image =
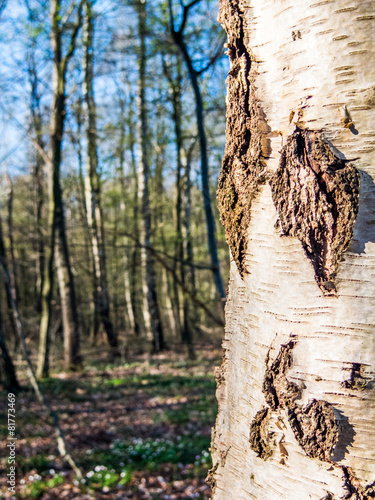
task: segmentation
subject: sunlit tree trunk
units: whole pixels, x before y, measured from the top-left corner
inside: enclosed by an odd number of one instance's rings
[[[145,309],[146,313],[144,316],[141,298],[142,294],[142,289],[139,282],[139,275],[142,274],[141,263],[142,261],[140,243],[141,239],[139,207],[142,193],[140,193],[139,184],[139,175],[135,153],[136,138],[133,130],[134,126],[133,119],[133,108],[132,110],[133,101],[131,97],[129,104],[129,108],[127,111],[128,120],[129,148],[131,156],[132,188],[133,193],[132,206],[132,229],[133,238],[130,242],[132,246],[129,257],[129,279],[131,306],[134,318],[134,330],[136,335],[140,335],[143,330],[147,329],[150,325],[148,307]]]
[[[106,267],[106,261],[104,237],[103,217],[101,205],[101,181],[98,169],[97,138],[95,105],[93,85],[93,15],[91,0],[86,0],[85,5],[84,28],[84,90],[87,143],[88,173],[86,181],[86,205],[88,224],[90,228],[93,264],[94,296],[95,313],[94,324],[94,339],[100,324],[102,324],[106,333],[108,341],[114,355],[118,353],[118,340],[110,315],[110,303]]]
[[[186,283],[185,256],[184,245],[183,224],[185,221],[185,228],[189,228],[190,220],[190,206],[185,213],[185,217],[183,217],[183,206],[184,182],[185,180],[188,197],[185,201],[187,205],[191,205],[190,194],[190,167],[185,160],[185,179],[183,173],[184,160],[183,155],[182,109],[181,97],[182,89],[182,78],[181,63],[178,57],[176,63],[176,76],[174,80],[167,67],[164,68],[168,78],[171,90],[174,128],[176,144],[176,160],[177,165],[176,184],[176,232],[175,255],[174,271],[176,272],[178,267],[181,281],[184,287]],[[189,301],[185,292],[182,298],[182,324],[178,326],[181,333],[181,340],[185,344],[190,358],[195,358],[192,336],[192,330],[189,315]],[[175,297],[179,297],[178,285],[174,279],[174,293]],[[190,238],[189,244],[192,243]]]
[[[220,21],[228,32],[228,53],[231,65],[228,78],[227,117],[227,142],[219,184],[218,201],[232,255],[231,274],[227,306],[223,364],[217,371],[219,411],[212,441],[213,468],[209,476],[213,489],[213,499],[305,500],[368,499],[375,496],[375,428],[374,359],[375,291],[372,277],[375,269],[375,186],[375,134],[374,130],[375,78],[374,12],[372,3],[343,0],[310,3],[300,0],[221,0]]]
[[[152,342],[154,350],[157,352],[165,348],[165,343],[159,308],[156,286],[154,263],[154,259],[150,250],[151,244],[151,235],[152,231],[149,192],[149,181],[150,173],[148,153],[147,120],[146,89],[146,1],[139,0],[137,3],[138,23],[140,43],[140,52],[138,58],[139,80],[139,113],[141,149],[140,154],[140,163],[142,167],[142,173],[140,177],[142,183],[140,187],[142,191],[142,211],[144,235],[144,260],[146,276],[148,309],[149,311],[152,335]]]
[[[51,318],[51,304],[53,288],[53,267],[56,245],[56,251],[60,254],[56,265],[62,267],[58,271],[60,276],[59,285],[64,286],[64,290],[59,289],[62,300],[63,315],[64,340],[71,348],[66,346],[64,350],[64,361],[67,368],[75,367],[80,363],[79,344],[79,328],[73,275],[70,264],[70,259],[66,236],[65,219],[60,178],[60,170],[62,155],[62,145],[65,117],[65,89],[67,65],[75,50],[76,39],[81,23],[81,4],[78,10],[78,18],[71,33],[69,46],[67,54],[63,57],[62,52],[62,34],[64,29],[61,25],[61,5],[60,0],[52,0],[51,5],[51,43],[54,56],[53,75],[53,94],[51,114],[50,148],[48,162],[49,205],[48,210],[48,220],[49,240],[45,253],[45,264],[42,297],[42,312],[40,330],[37,377],[47,376],[49,371],[50,328]]]

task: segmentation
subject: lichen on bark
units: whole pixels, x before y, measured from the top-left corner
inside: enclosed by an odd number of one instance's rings
[[[248,273],[244,260],[245,253],[247,246],[247,230],[250,220],[250,211],[252,199],[256,193],[265,167],[262,161],[262,138],[260,130],[264,120],[257,103],[251,70],[252,65],[250,52],[246,45],[244,13],[239,0],[221,0],[219,20],[228,33],[228,53],[231,65],[227,80],[227,107],[226,144],[219,181],[217,196],[221,219],[224,226],[227,240],[238,269],[242,277]]]
[[[344,381],[340,384],[345,388],[353,390],[364,390],[368,384],[368,380],[363,376],[363,365],[360,363],[352,363],[350,375],[350,378]]]
[[[314,268],[316,281],[324,294],[334,294],[336,290],[335,279],[341,255],[348,245],[353,235],[353,227],[358,211],[359,185],[359,173],[353,165],[335,155],[319,131],[297,129],[287,140],[281,152],[279,167],[271,179],[273,200],[278,212],[284,235],[297,237],[301,242],[306,254],[311,261]]]

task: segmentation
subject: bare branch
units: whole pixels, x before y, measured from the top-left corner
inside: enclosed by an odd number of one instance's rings
[[[73,2],[62,20],[61,21],[61,26],[64,27],[69,19],[73,11],[76,6],[76,4],[77,3]]]
[[[192,0],[189,4],[183,7],[183,18],[180,27],[178,31],[179,34],[182,35],[184,31],[188,17],[188,16],[190,9],[200,2],[202,0]]]
[[[205,67],[198,71],[197,72],[198,75],[201,75],[209,69],[223,54],[223,49],[226,39],[227,38],[223,38],[220,42],[215,52],[208,62]]]
[[[197,297],[179,278],[175,270],[171,267],[168,264],[160,255],[161,252],[156,250],[151,246],[142,244],[135,238],[133,234],[123,231],[124,236],[125,235],[135,242],[136,245],[149,251],[154,257],[165,269],[168,272],[172,275],[174,280],[184,293],[186,293],[197,306],[204,310],[208,317],[210,317],[216,324],[220,326],[224,326],[222,319],[209,310],[207,306],[200,300]]]
[[[74,26],[73,31],[71,35],[70,41],[69,48],[67,53],[63,59],[62,63],[64,71],[66,68],[67,64],[74,53],[78,32],[82,25],[82,11],[84,0],[81,0],[78,6],[77,21]]]

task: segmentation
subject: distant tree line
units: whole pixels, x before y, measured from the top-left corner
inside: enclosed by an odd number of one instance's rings
[[[0,155],[1,193],[0,255],[2,271],[0,319],[0,347],[2,354],[2,382],[12,388],[18,385],[11,354],[17,351],[23,334],[36,363],[37,377],[49,376],[52,355],[58,358],[57,346],[62,345],[64,369],[78,369],[83,361],[83,350],[106,342],[112,359],[132,348],[161,351],[171,343],[181,343],[190,357],[194,357],[194,339],[222,324],[222,307],[225,302],[224,282],[228,269],[228,256],[215,202],[215,189],[224,142],[225,64],[222,58],[225,37],[216,21],[216,1],[194,0],[189,3],[158,0],[110,1],[24,0],[13,6],[1,4],[2,50],[12,42],[13,54],[4,58],[0,86],[2,94],[1,112],[4,136]],[[15,308],[22,324],[22,334],[15,323]]]

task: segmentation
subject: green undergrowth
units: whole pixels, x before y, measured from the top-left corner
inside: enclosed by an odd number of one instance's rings
[[[80,494],[100,495],[115,491],[137,491],[139,477],[165,477],[169,485],[182,480],[203,480],[212,464],[209,452],[211,427],[214,423],[217,411],[213,370],[214,361],[201,360],[201,363],[167,360],[159,371],[156,363],[141,363],[106,365],[106,372],[101,366],[96,370],[86,370],[80,374],[66,375],[57,374],[40,382],[42,390],[58,411],[69,443],[69,449],[83,473],[82,479],[77,481],[59,457],[53,436],[54,432],[45,413],[38,406],[31,390],[19,394],[17,426],[19,443],[25,450],[19,449],[17,467],[21,488],[16,498],[40,498],[52,491],[57,497],[64,488],[74,488],[78,498]],[[30,404],[35,405],[35,411],[29,412]],[[128,420],[120,420],[124,414],[128,415]]]

